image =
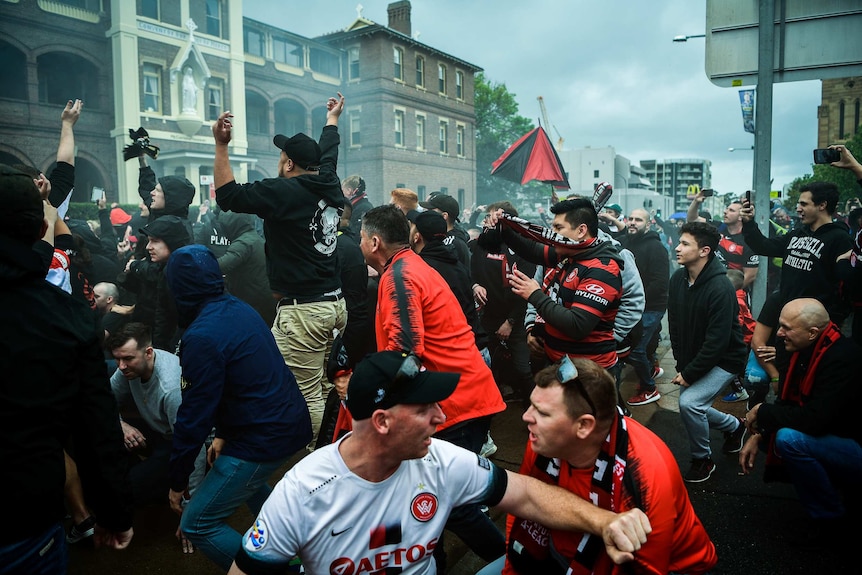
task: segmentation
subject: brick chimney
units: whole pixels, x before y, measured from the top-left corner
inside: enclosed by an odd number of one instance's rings
[[[409,0],[401,0],[389,4],[387,9],[388,13],[388,27],[407,36],[411,36],[412,32],[411,23],[411,5]]]

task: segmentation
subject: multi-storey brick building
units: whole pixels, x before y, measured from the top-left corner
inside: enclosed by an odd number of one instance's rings
[[[5,119],[0,129],[0,162],[29,164],[47,172],[53,164],[59,130],[59,115],[67,99],[81,97],[86,111],[76,127],[77,177],[74,201],[88,200],[92,186],[107,188],[111,200],[137,202],[137,163],[121,159],[128,128],[145,127],[162,153],[152,165],[158,174],[183,174],[200,187],[200,201],[210,192],[213,148],[209,126],[222,110],[231,109],[236,115],[231,157],[239,181],[275,176],[278,154],[271,142],[272,134],[304,131],[317,137],[325,121],[325,99],[340,90],[349,103],[339,125],[342,136],[339,174],[362,174],[374,204],[386,201],[390,189],[400,186],[412,187],[421,194],[442,189],[468,205],[475,197],[475,117],[473,105],[473,75],[479,68],[411,38],[410,3],[405,0],[389,5],[389,27],[360,16],[342,31],[312,39],[243,17],[241,0],[0,0],[0,107]]]
[[[822,80],[822,99],[821,104],[818,108],[818,148],[824,148],[830,145],[841,143],[852,137],[856,133],[860,126],[862,110],[862,77],[843,78]]]

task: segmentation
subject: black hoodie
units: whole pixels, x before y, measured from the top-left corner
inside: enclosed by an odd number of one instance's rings
[[[719,367],[732,374],[740,373],[744,367],[748,353],[742,337],[741,325],[738,319],[738,307],[735,290],[726,274],[726,269],[718,257],[711,257],[698,276],[693,285],[688,286],[688,271],[684,268],[678,269],[670,279],[668,299],[668,323],[674,357],[677,363],[677,370],[689,384],[699,380],[715,367]]]

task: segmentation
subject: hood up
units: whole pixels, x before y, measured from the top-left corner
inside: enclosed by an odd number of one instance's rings
[[[180,248],[172,253],[166,268],[166,274],[168,285],[175,300],[178,314],[178,326],[186,328],[193,322],[205,304],[224,295],[224,280],[216,258],[210,250],[202,245],[195,244]]]

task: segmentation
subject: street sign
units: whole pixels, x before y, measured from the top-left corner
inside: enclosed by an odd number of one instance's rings
[[[862,0],[820,0],[816,2],[797,0],[775,0],[774,51],[774,83],[857,76],[862,76]],[[758,53],[758,30],[759,12],[758,3],[750,0],[707,0],[706,13],[706,48],[705,73],[713,83],[722,87],[757,85]]]

